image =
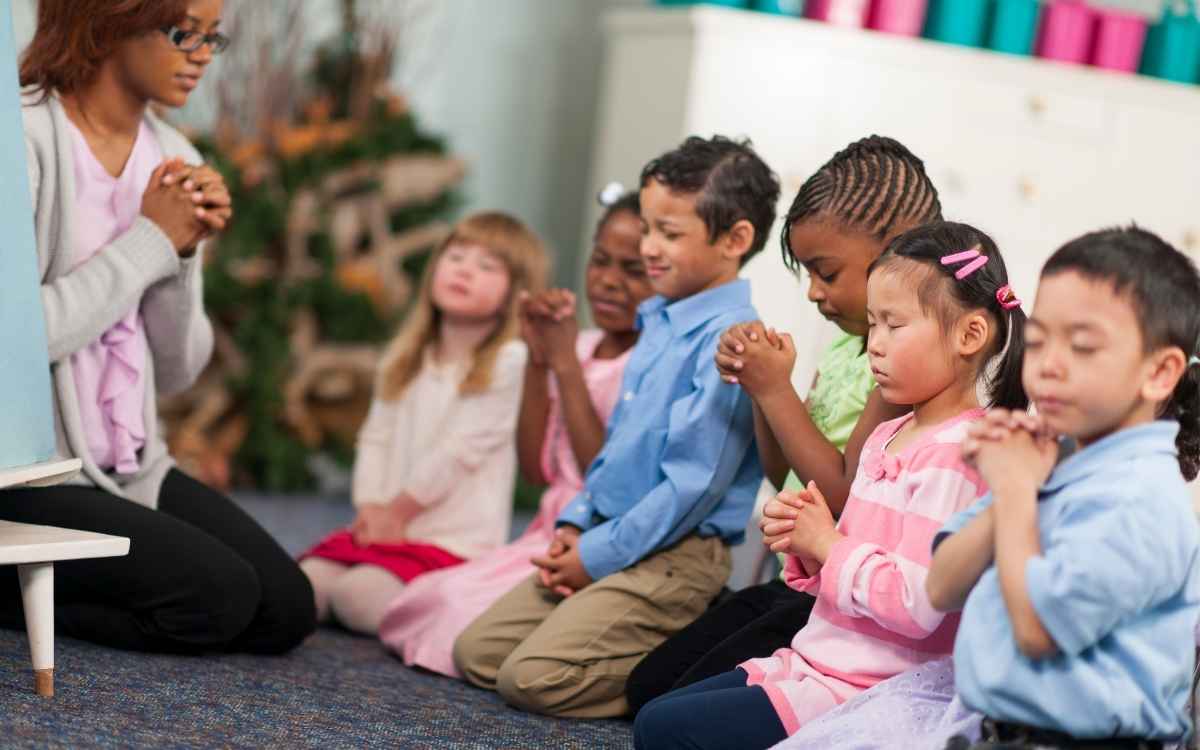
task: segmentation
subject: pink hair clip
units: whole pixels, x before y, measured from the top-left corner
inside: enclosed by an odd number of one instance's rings
[[[998,289],[996,293],[996,298],[1003,310],[1008,311],[1020,307],[1022,303],[1010,286],[1006,284]]]
[[[944,256],[940,259],[941,265],[951,265],[965,261],[971,261],[956,271],[955,276],[957,280],[962,280],[986,264],[988,259],[986,255],[982,255],[978,245],[970,250]]]

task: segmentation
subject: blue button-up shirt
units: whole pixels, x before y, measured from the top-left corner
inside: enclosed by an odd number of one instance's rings
[[[956,688],[966,704],[992,718],[1066,732],[1077,737],[1139,737],[1164,739],[1182,737],[1191,725],[1185,710],[1193,666],[1194,632],[1200,613],[1200,571],[1197,551],[1200,538],[1188,490],[1178,468],[1175,445],[1177,422],[1157,421],[1116,432],[1059,463],[1039,493],[1038,522],[1042,553],[1027,562],[1024,580],[1036,614],[1060,651],[1051,657],[1032,661],[1018,650],[994,565],[983,574],[966,601],[954,650]],[[956,532],[993,501],[990,494],[946,523],[943,532]]]
[[[624,371],[621,397],[610,420],[604,446],[587,471],[582,492],[566,507],[557,520],[584,529],[579,545],[582,563],[594,581],[625,568],[695,532],[704,537],[717,536],[731,544],[741,542],[763,474],[754,443],[751,404],[742,388],[722,382],[713,361],[720,334],[731,325],[756,319],[748,281],[739,280],[672,302],[660,296],[642,302],[637,313],[641,334]]]

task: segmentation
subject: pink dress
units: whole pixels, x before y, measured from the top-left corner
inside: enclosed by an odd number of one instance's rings
[[[144,374],[148,344],[139,308],[135,306],[94,341],[70,356],[80,413],[89,452],[97,466],[124,474],[135,474],[139,467],[138,451],[144,446],[146,434],[144,416],[146,385]],[[72,123],[69,127],[73,149],[76,202],[73,267],[83,263],[127,229],[140,214],[142,197],[153,171],[163,160],[161,149],[148,124],[143,121],[122,174],[114,178],[94,155],[82,133]]]
[[[391,605],[380,627],[380,639],[410,666],[417,666],[453,677],[461,677],[452,659],[453,645],[460,632],[505,593],[536,571],[529,559],[545,552],[552,539],[556,519],[563,508],[582,490],[583,480],[568,438],[555,383],[551,377],[548,428],[542,451],[542,472],[551,483],[540,500],[538,513],[523,534],[510,544],[452,568],[430,572],[412,581]],[[604,333],[589,329],[578,334],[577,350],[592,403],[605,423],[615,408],[628,351],[615,359],[597,360],[593,354]]]
[[[867,440],[857,475],[837,527],[845,538],[834,546],[820,571],[808,571],[796,557],[789,556],[784,570],[788,586],[818,597],[807,625],[798,632],[789,647],[739,665],[748,673],[747,685],[762,685],[789,736],[796,733],[804,724],[880,682],[924,663],[951,653],[959,616],[940,613],[931,606],[925,591],[934,537],[947,519],[974,503],[987,489],[979,475],[962,461],[960,447],[969,422],[984,413],[976,408],[933,428],[894,456],[884,449],[913,414],[880,425]]]

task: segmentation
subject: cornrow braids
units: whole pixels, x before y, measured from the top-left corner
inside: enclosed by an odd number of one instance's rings
[[[937,191],[925,171],[924,163],[903,145],[894,139],[873,135],[851,144],[836,154],[802,185],[784,219],[781,235],[783,258],[788,267],[798,271],[798,265],[790,249],[790,231],[793,224],[814,219],[826,219],[863,232],[884,242],[902,230],[941,220],[941,206]]]

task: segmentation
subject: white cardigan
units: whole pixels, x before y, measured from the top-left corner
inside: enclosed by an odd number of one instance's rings
[[[500,546],[507,540],[516,468],[515,438],[527,350],[520,340],[505,343],[496,357],[491,384],[485,392],[464,396],[458,393],[466,368],[437,365],[428,354],[418,374],[394,402],[376,398],[358,436],[352,494],[354,505],[388,502],[405,491],[424,508],[409,523],[405,536],[416,542],[428,542],[467,559]]]
[[[80,265],[72,270],[75,190],[73,155],[66,114],[58,98],[25,92],[22,107],[41,286],[53,386],[57,451],[60,456],[81,458],[84,470],[74,482],[95,487],[154,508],[164,476],[174,463],[159,432],[156,398],[184,390],[194,383],[212,355],[213,333],[202,303],[202,248],[191,258],[181,261],[168,237],[149,219],[139,216],[129,229]],[[136,474],[120,475],[100,470],[89,453],[80,416],[70,359],[72,354],[92,342],[136,305],[141,308],[148,344],[147,361],[143,372],[148,384],[143,412],[147,435]],[[166,158],[177,156],[198,165],[202,158],[182,135],[147,111],[146,119]]]

